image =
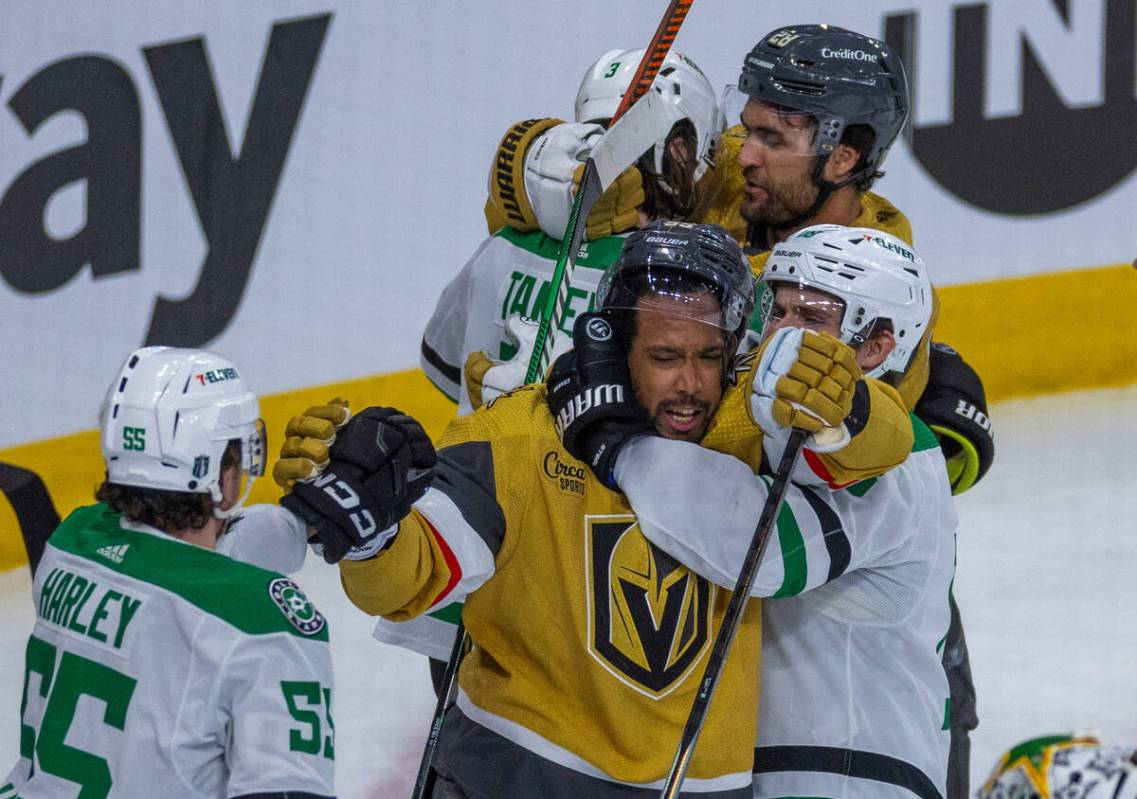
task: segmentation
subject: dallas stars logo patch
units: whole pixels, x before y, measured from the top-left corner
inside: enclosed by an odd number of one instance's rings
[[[304,635],[316,635],[323,629],[326,623],[324,617],[307,598],[301,589],[292,580],[285,578],[277,578],[270,583],[268,588],[270,597],[281,610],[290,623]]]

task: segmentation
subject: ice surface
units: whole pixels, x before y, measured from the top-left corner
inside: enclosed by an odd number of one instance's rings
[[[972,742],[972,785],[975,789],[1003,750],[1025,738],[1053,731],[1097,730],[1109,740],[1137,744],[1137,387],[1049,396],[993,406],[997,453],[993,470],[979,486],[957,500],[961,522],[955,591],[963,616],[979,700],[980,725]],[[372,621],[352,607],[342,595],[336,570],[311,557],[297,579],[330,621],[336,672],[335,705],[338,792],[341,799],[373,799],[408,796],[434,705],[425,659],[375,641],[370,635]],[[33,620],[27,569],[0,574],[0,599],[6,611],[0,635],[0,777],[18,751],[18,721],[24,645]]]

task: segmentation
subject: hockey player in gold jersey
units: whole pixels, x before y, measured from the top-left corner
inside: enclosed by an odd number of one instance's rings
[[[454,594],[467,598],[463,616],[474,647],[461,666],[458,699],[440,734],[437,796],[502,797],[649,797],[662,783],[728,599],[726,592],[666,555],[642,534],[625,498],[564,448],[557,433],[590,413],[586,401],[554,419],[543,384],[518,389],[451,423],[434,450],[418,423],[392,409],[368,408],[339,429],[327,467],[315,481],[297,483],[282,502],[307,520],[329,561],[339,561],[345,592],[364,611],[394,619],[414,617]],[[755,461],[761,454],[761,434],[749,419],[748,374],[733,388],[734,354],[752,308],[754,281],[740,249],[724,230],[713,226],[657,223],[631,235],[610,274],[632,262],[647,277],[632,329],[588,332],[626,337],[635,398],[598,391],[589,402],[619,405],[641,432],[720,446]],[[756,603],[747,611],[688,773],[686,795],[717,799],[749,797],[757,710],[760,616]],[[817,369],[813,389],[800,395],[801,405],[780,407],[820,433],[823,420],[852,439],[833,455],[858,448],[860,436],[873,435],[878,443],[862,452],[885,453],[876,474],[897,463],[892,447],[911,449],[911,427],[882,432],[854,412],[857,397],[871,390],[875,399],[859,411],[890,422],[889,408],[902,408],[894,392],[882,384],[865,385],[848,346],[818,337],[823,342],[809,356]],[[690,531],[693,536],[713,535],[713,516],[705,529]],[[591,465],[604,473],[603,455]],[[826,468],[842,470],[840,458]],[[863,460],[855,468],[873,472]]]
[[[713,204],[699,219],[726,227],[747,249],[756,277],[761,275],[771,247],[804,227],[824,223],[879,229],[912,243],[911,223],[888,199],[871,191],[889,148],[903,127],[910,106],[904,67],[887,43],[831,25],[794,25],[778,28],[762,37],[744,60],[733,104],[726,103],[727,128],[706,183],[718,185]],[[981,425],[958,408],[986,411],[981,379],[952,347],[932,342],[940,305],[936,300],[930,325],[899,390],[907,406],[934,430],[946,457],[953,493],[963,493],[983,478],[994,459],[994,444],[990,424]],[[976,726],[974,690],[957,608],[944,656],[953,684],[953,756],[948,796],[963,799],[968,795],[968,731]],[[545,173],[536,181],[525,170],[524,146],[539,147],[537,136],[520,143],[511,180],[505,181],[525,218],[514,214],[507,223],[520,230],[541,228],[556,238],[564,234],[532,211],[547,203],[526,199],[527,193],[557,191],[555,176]],[[615,232],[625,228],[632,183],[625,181],[607,195],[588,220],[588,229]],[[506,223],[499,198],[492,186],[485,213],[491,232]],[[571,169],[561,180],[572,180]]]

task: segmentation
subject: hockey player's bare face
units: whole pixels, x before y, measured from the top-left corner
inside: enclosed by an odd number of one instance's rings
[[[710,293],[673,298],[664,296],[641,297],[636,304],[636,325],[628,355],[628,363],[636,398],[651,414],[658,433],[663,437],[696,442],[701,439],[722,399],[722,375],[724,346],[718,301]]]
[[[837,338],[841,338],[841,323],[844,313],[844,302],[836,297],[809,287],[783,284],[779,284],[774,291],[774,297],[763,328],[763,340],[781,328],[788,327],[804,328],[816,332],[825,332]]]
[[[750,100],[740,116],[747,135],[737,157],[745,179],[744,196],[740,209],[741,215],[746,221],[775,227],[809,210],[817,198],[819,189],[812,180],[817,158],[813,153],[815,125],[811,117],[779,111],[776,107]]]

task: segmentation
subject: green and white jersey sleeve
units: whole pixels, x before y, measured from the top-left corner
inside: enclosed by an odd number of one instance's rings
[[[483,242],[461,271],[444,289],[422,338],[420,361],[423,369],[434,384],[456,403],[465,400],[464,413],[470,410],[465,394],[463,367],[468,353],[484,350],[493,359],[506,360],[516,354],[514,345],[505,334],[505,320],[514,315],[536,318],[547,297],[561,243],[540,231],[520,233],[510,228],[505,228]],[[596,288],[605,268],[616,258],[623,244],[623,237],[615,236],[582,243],[564,311],[558,325],[558,335],[570,335],[576,315],[594,308]]]
[[[758,569],[753,596],[764,597],[758,739],[755,761],[755,796],[840,796],[852,799],[905,799],[944,796],[949,739],[949,691],[941,653],[950,621],[949,595],[954,573],[956,518],[941,451],[932,432],[913,416],[915,443],[908,460],[888,473],[840,490],[791,483]],[[743,462],[692,444],[646,436],[629,444],[621,453],[614,473],[648,539],[707,579],[728,587],[735,584],[768,491],[768,479],[754,476]]]
[[[276,792],[322,797],[333,796],[334,734],[331,711],[332,669],[326,620],[290,579],[179,541],[143,525],[128,525],[102,504],[75,510],[53,534],[35,577],[36,624],[28,643],[21,715],[20,758],[6,781],[21,799],[48,797],[156,796],[218,799]]]

